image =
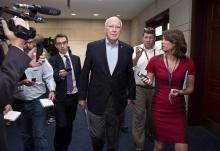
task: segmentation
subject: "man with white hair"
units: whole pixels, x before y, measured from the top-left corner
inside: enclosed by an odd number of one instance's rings
[[[122,28],[122,21],[118,17],[114,16],[107,19],[105,23],[105,32],[106,38],[101,40],[90,43],[87,46],[86,56],[83,68],[81,74],[79,84],[79,104],[82,109],[84,109],[88,103],[88,113],[87,111],[88,118],[90,135],[92,139],[92,143],[94,151],[101,151],[104,145],[106,138],[107,142],[107,151],[118,151],[119,138],[120,128],[120,119],[121,115],[124,111],[128,100],[135,100],[135,83],[132,66],[132,58],[133,48],[127,44],[119,40],[118,41]]]

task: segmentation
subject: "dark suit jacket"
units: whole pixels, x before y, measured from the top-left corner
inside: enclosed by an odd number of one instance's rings
[[[127,99],[135,100],[135,83],[133,71],[132,58],[133,48],[130,46],[120,41],[118,47],[118,61],[112,75],[110,73],[107,61],[106,50],[106,44],[105,39],[90,43],[87,45],[87,49],[86,56],[84,64],[80,78],[79,89],[79,99],[87,100],[89,110],[94,113],[100,115],[104,113],[108,97],[111,95],[115,97],[116,112],[119,114],[123,112],[127,103]]]
[[[4,51],[1,45],[0,46],[0,66],[1,66],[5,56],[4,53]]]
[[[65,69],[65,65],[60,55],[58,54],[49,59],[49,61],[53,68],[54,72],[54,77],[56,84],[56,101],[63,101],[63,99],[66,95],[67,91],[67,80],[65,77],[64,79],[59,76],[59,70],[64,69]],[[73,68],[76,80],[76,84],[78,88],[78,83],[81,71],[81,66],[80,59],[79,57],[75,55],[69,54],[70,56]]]
[[[30,61],[30,58],[23,52],[19,49],[19,48],[13,46],[9,47],[9,50],[3,62],[0,72],[0,85],[1,89],[0,94],[0,104],[1,110],[6,104],[10,103],[11,100],[12,102],[13,91],[15,90],[17,83],[19,79],[23,74]]]
[[[3,107],[7,104],[11,103],[13,94],[13,92],[15,89],[18,81],[24,72],[30,61],[30,58],[23,52],[16,47],[12,46],[11,46],[3,62],[2,66],[0,70],[0,89],[1,87],[0,96],[0,142],[1,150],[8,151],[6,135],[4,127],[4,122],[2,112],[3,114]]]

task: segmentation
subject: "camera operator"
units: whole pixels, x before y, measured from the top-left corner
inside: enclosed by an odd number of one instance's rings
[[[4,55],[3,47],[1,45],[0,43],[0,68],[1,66],[5,56]]]
[[[7,54],[0,69],[0,87],[3,88],[0,92],[0,106],[3,111],[5,106],[5,105],[10,103],[12,99],[13,95],[12,95],[18,81],[28,66],[32,66],[33,67],[41,65],[45,60],[45,56],[41,56],[38,62],[36,62],[35,58],[36,58],[34,54],[33,53],[34,50],[32,50],[27,54],[23,52],[23,48],[24,46],[25,40],[22,39],[15,36],[13,32],[9,30],[6,21],[2,20],[1,22],[3,27],[4,32],[10,42],[12,46],[10,46]],[[4,112],[0,111],[0,142],[1,150],[8,151],[8,148],[6,134],[4,126],[3,113]],[[15,26],[19,25],[24,27],[29,30],[29,24],[22,19],[15,17],[13,18],[15,25]]]

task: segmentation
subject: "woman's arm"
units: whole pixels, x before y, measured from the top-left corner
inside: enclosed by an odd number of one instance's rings
[[[186,88],[184,89],[179,89],[181,90],[175,89],[171,89],[170,94],[172,96],[183,95],[187,95],[191,94],[194,90],[194,86],[195,76],[193,75],[188,75],[187,77]]]

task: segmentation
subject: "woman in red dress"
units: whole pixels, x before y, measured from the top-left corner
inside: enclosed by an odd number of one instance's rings
[[[164,143],[173,143],[175,146],[175,151],[187,151],[188,147],[186,133],[185,108],[185,102],[184,95],[187,95],[193,92],[194,88],[194,84],[195,70],[194,66],[193,61],[185,56],[187,48],[184,36],[182,32],[178,30],[168,30],[163,33],[162,49],[165,53],[159,56],[156,56],[150,60],[146,69],[148,73],[147,78],[141,78],[146,84],[151,85],[154,78],[155,78],[156,89],[154,98],[152,104],[152,123],[155,129],[155,140],[154,151],[164,151]],[[183,87],[185,76],[186,76],[186,88]]]

